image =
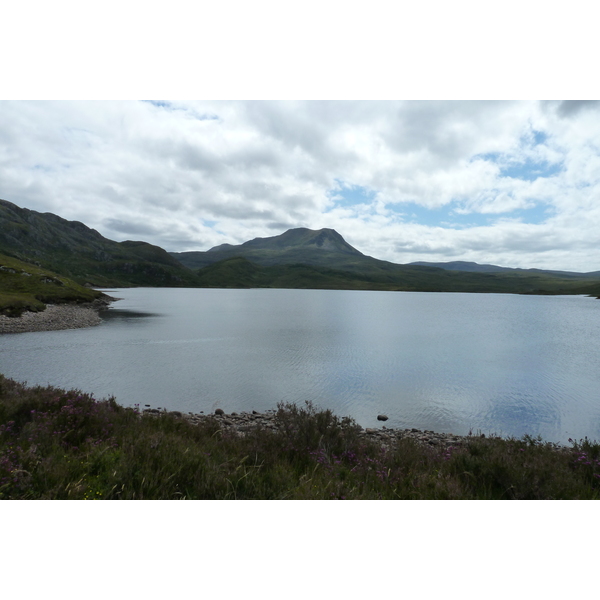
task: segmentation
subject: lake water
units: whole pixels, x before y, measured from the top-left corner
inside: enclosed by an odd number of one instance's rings
[[[311,401],[342,416],[349,415],[365,427],[382,425],[375,418],[381,412],[389,416],[386,427],[412,427],[459,434],[479,431],[507,436],[540,435],[546,440],[562,442],[587,436],[600,441],[600,300],[578,296],[549,297],[508,295],[264,289],[239,290],[135,288],[106,291],[122,299],[103,314],[105,321],[97,328],[0,336],[0,373],[27,383],[80,389],[101,398],[114,395],[123,406],[137,404],[183,411],[211,412],[219,406],[227,412],[274,409],[278,403]]]

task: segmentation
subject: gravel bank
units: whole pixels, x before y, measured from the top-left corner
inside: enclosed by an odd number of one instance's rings
[[[71,329],[89,327],[100,324],[102,320],[98,314],[98,310],[105,307],[111,300],[101,299],[90,304],[84,305],[73,305],[69,304],[57,305],[48,305],[43,312],[25,312],[19,317],[8,317],[0,314],[0,334],[9,333],[19,333]]]
[[[363,428],[361,434],[365,437],[375,440],[385,447],[391,447],[396,440],[404,438],[410,438],[422,444],[430,446],[438,446],[442,448],[462,446],[469,439],[477,436],[463,436],[416,429],[395,429],[384,427],[378,428]],[[276,430],[277,426],[275,418],[276,411],[272,410],[264,413],[254,413],[208,414],[202,414],[183,413],[176,411],[169,411],[174,415],[185,419],[193,423],[198,424],[209,418],[217,419],[223,429],[230,430],[242,435],[256,427],[262,427],[266,429]],[[158,416],[168,411],[149,408],[144,413]]]

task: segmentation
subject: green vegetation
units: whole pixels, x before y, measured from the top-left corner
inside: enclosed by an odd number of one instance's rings
[[[16,317],[21,315],[23,311],[43,311],[46,307],[46,303],[58,304],[65,303],[84,303],[91,302],[103,296],[101,292],[83,287],[65,277],[59,276],[50,271],[0,254],[0,314]]]
[[[267,287],[445,292],[512,293],[529,294],[577,294],[600,295],[600,274],[583,274],[491,268],[490,272],[477,269],[457,270],[426,265],[400,265],[366,256],[351,246],[334,230],[324,229],[315,231],[300,227],[270,238],[258,238],[236,246],[225,244],[204,252],[170,253],[187,267],[198,270],[200,286],[237,288],[250,287]]]
[[[234,257],[206,266],[198,271],[198,282],[203,287],[232,288],[264,287],[269,288],[295,288],[445,292],[514,293],[529,294],[577,294],[600,295],[600,283],[595,280],[585,279],[569,280],[543,275],[531,275],[507,273],[481,273],[449,271],[424,267],[394,265],[397,269],[377,269],[361,271],[342,270],[307,264],[284,264],[265,266],[251,262],[243,257]]]
[[[41,214],[0,200],[0,254],[32,264],[80,284],[101,287],[147,286],[152,287],[221,287],[236,288],[253,287],[456,292],[543,294],[584,294],[600,296],[600,273],[582,274],[512,269],[465,263],[448,263],[445,268],[417,265],[401,265],[366,256],[351,246],[335,231],[330,229],[312,230],[304,228],[291,229],[278,236],[254,239],[239,245],[224,244],[205,252],[168,253],[163,249],[141,241],[113,242],[83,224],[48,213]],[[27,297],[15,296],[16,291],[3,287],[0,280],[0,292],[4,294],[4,305],[17,313],[23,309],[40,310],[42,300],[35,294]],[[456,266],[459,270],[449,270],[448,266]]]
[[[261,429],[248,431],[244,437],[222,429],[216,419],[208,418],[199,426],[169,412],[155,416],[119,406],[113,398],[99,401],[87,394],[48,387],[27,387],[0,375],[0,498],[13,499],[597,499],[600,494],[600,445],[585,440],[561,449],[528,436],[522,439],[472,438],[462,447],[443,449],[422,445],[404,438],[388,450],[361,435],[359,427],[349,418],[341,418],[307,404],[304,408],[288,404],[279,406],[276,431]]]
[[[197,283],[195,274],[172,257],[163,249],[144,242],[134,241],[116,242],[105,238],[96,231],[79,222],[66,220],[50,213],[43,214],[18,207],[11,203],[0,199],[0,252],[11,257],[34,264],[69,278],[82,285],[88,284],[98,287],[127,287],[131,286],[174,287],[196,287]]]

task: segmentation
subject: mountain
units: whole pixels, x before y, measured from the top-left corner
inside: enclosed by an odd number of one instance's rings
[[[419,261],[410,263],[410,265],[425,266],[440,268],[447,270],[469,272],[502,273],[507,273],[544,274],[553,276],[578,279],[583,278],[591,278],[600,279],[600,271],[586,273],[538,269],[532,268],[528,269],[503,267],[489,264],[480,264],[473,262],[460,261],[442,262],[429,262]]]
[[[464,270],[453,270],[428,264],[401,265],[367,256],[347,243],[334,229],[311,230],[306,228],[291,229],[278,236],[254,239],[239,245],[223,244],[204,252],[171,253],[142,241],[114,242],[80,222],[66,220],[56,215],[24,209],[0,199],[0,253],[5,255],[4,261],[17,260],[30,264],[18,268],[30,274],[37,268],[50,272],[47,276],[40,272],[32,292],[43,296],[51,288],[42,286],[53,279],[72,280],[73,284],[101,287],[124,286],[179,287],[263,287],[417,291],[522,293],[537,294],[600,294],[600,276],[593,274],[561,274],[556,272],[509,269],[485,265]],[[6,286],[16,284],[16,279],[4,277],[0,280],[0,293],[13,293]],[[55,297],[61,284],[56,282]]]
[[[266,238],[256,238],[239,245],[223,244],[212,248],[205,252],[195,252],[169,253],[188,268],[201,268],[224,259],[242,256],[260,265],[267,266],[278,264],[291,264],[298,263],[332,267],[347,266],[354,263],[356,259],[369,259],[345,241],[341,235],[334,230],[330,229],[311,230],[306,228],[291,229],[280,235]]]
[[[522,271],[492,267],[492,273],[486,267],[456,270],[425,264],[402,265],[376,259],[365,255],[347,243],[340,234],[331,229],[313,230],[301,228],[289,230],[278,236],[254,239],[239,245],[223,244],[204,252],[170,253],[189,268],[198,268],[198,277],[203,287],[270,287],[422,291],[475,292],[547,294],[599,294],[600,276],[593,279],[582,277],[561,277],[544,272]]]
[[[42,213],[22,208],[0,199],[0,253],[50,270],[65,276],[82,285],[86,284],[103,287],[140,285],[147,286],[197,286],[196,275],[172,257],[163,249],[141,241],[116,242],[103,237],[100,233],[77,221],[69,221],[51,213]]]

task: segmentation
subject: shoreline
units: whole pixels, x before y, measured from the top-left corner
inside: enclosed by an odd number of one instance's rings
[[[0,314],[0,334],[8,334],[75,329],[90,327],[99,325],[102,321],[98,312],[117,299],[104,295],[90,303],[78,305],[74,304],[48,304],[45,310],[38,312],[25,311],[20,317],[10,317]]]
[[[407,438],[412,439],[421,445],[443,449],[454,448],[465,445],[468,441],[480,438],[499,439],[507,439],[495,435],[475,434],[462,436],[449,433],[442,433],[429,430],[420,430],[416,428],[397,429],[384,426],[380,428],[364,428],[360,426],[360,435],[377,442],[383,447],[388,449],[393,446],[396,441]],[[223,430],[230,431],[240,436],[244,436],[248,432],[259,427],[274,431],[278,429],[275,420],[277,411],[273,409],[260,413],[255,411],[225,414],[217,413],[185,413],[178,411],[169,411],[162,409],[146,408],[141,412],[144,414],[157,416],[169,414],[197,425],[208,419],[216,419]],[[568,447],[558,443],[550,442],[542,442],[543,444],[551,446],[556,450],[568,449]]]

